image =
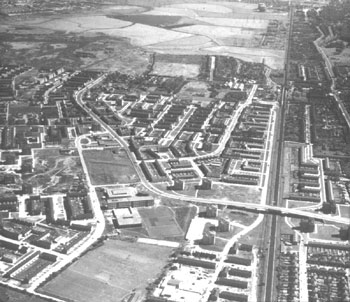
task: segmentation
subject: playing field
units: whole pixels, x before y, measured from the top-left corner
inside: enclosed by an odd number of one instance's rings
[[[46,293],[61,297],[63,299],[69,299],[78,302],[111,302],[120,301],[134,289],[143,289],[156,278],[166,263],[169,256],[172,250],[171,248],[116,240],[105,241],[104,245],[88,253],[57,277],[45,285],[41,290]]]
[[[133,167],[124,150],[115,151],[107,150],[87,150],[83,152],[83,156],[86,164],[91,181],[93,185],[99,185],[123,183],[134,183],[138,181],[138,178],[136,172]]]
[[[177,222],[175,217],[175,213],[171,209],[167,207],[162,206],[155,208],[140,208],[138,211],[142,218],[143,224],[147,231],[149,235],[149,237],[157,239],[170,239],[173,237],[183,236],[184,234],[181,228]]]

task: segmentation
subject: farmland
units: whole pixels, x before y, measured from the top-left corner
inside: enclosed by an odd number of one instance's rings
[[[92,184],[97,185],[109,184],[124,183],[134,183],[138,181],[138,176],[137,178],[136,172],[133,168],[131,163],[128,158],[126,152],[122,150],[112,152],[111,150],[88,150],[83,152],[84,159],[86,163],[88,169]]]
[[[89,253],[72,265],[64,272],[44,286],[40,291],[60,297],[63,299],[70,299],[75,301],[106,302],[119,301],[130,293],[134,288],[144,289],[159,273],[166,263],[172,249],[168,248],[116,240],[113,240],[104,242],[103,246],[97,248]]]

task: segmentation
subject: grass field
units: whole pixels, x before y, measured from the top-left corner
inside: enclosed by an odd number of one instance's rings
[[[165,265],[172,250],[171,248],[142,244],[116,240],[105,241],[104,245],[91,251],[54,279],[46,284],[40,291],[61,297],[63,299],[70,299],[77,302],[111,302],[120,301],[134,289],[145,289],[146,286],[155,279]]]
[[[170,239],[174,237],[184,236],[184,233],[179,225],[176,220],[174,211],[167,207],[161,206],[154,208],[140,208],[138,211],[142,218],[143,224],[148,233],[150,238],[159,239]]]
[[[126,152],[122,150],[117,151],[114,153],[110,150],[85,150],[83,153],[84,159],[87,166],[90,177],[93,185],[98,185],[124,183],[134,183],[138,181],[138,178],[134,169],[130,161],[127,156]]]

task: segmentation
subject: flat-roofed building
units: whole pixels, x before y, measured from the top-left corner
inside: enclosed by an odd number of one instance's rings
[[[114,209],[113,212],[114,217],[115,215],[116,221],[116,226],[119,228],[123,228],[138,227],[142,226],[142,219],[140,215],[137,210],[138,209],[130,208],[126,208],[122,209]]]
[[[112,188],[108,188],[105,190],[107,198],[126,198],[131,197],[135,195],[134,189],[133,188],[115,187],[110,187]]]

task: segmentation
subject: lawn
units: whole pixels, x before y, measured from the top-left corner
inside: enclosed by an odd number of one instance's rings
[[[162,269],[166,264],[168,258],[172,251],[172,248],[115,240],[104,241],[104,245],[88,253],[57,277],[42,287],[41,291],[61,297],[63,299],[69,299],[79,302],[109,302],[120,301],[134,289],[139,289],[144,290],[147,285],[158,276]]]
[[[140,208],[138,211],[142,218],[143,224],[148,233],[150,238],[161,239],[170,239],[170,241],[173,237],[177,237],[185,235],[183,231],[176,220],[174,211],[167,207],[161,206],[154,208]]]
[[[83,156],[89,173],[92,184],[95,185],[116,184],[119,183],[123,184],[128,183],[134,183],[139,180],[133,167],[125,151],[123,150],[87,150],[83,152]]]

